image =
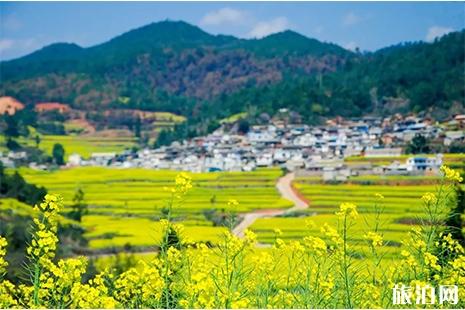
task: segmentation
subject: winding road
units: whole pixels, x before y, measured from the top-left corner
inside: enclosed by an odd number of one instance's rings
[[[294,206],[288,209],[268,210],[260,210],[244,214],[242,220],[233,230],[233,234],[239,237],[244,237],[244,231],[252,225],[257,219],[262,218],[266,218],[273,217],[297,211],[302,210],[308,208],[308,203],[296,193],[292,186],[292,182],[295,177],[295,173],[289,173],[279,179],[276,185],[276,187],[282,197],[294,203]]]
[[[294,203],[293,207],[286,209],[279,209],[259,210],[241,215],[244,216],[242,220],[233,230],[233,234],[242,238],[244,235],[244,231],[252,225],[258,218],[266,218],[278,216],[308,208],[308,202],[297,193],[292,186],[292,182],[295,177],[295,173],[289,173],[277,180],[276,187],[282,198],[286,199]],[[102,253],[100,254],[86,255],[91,258],[94,258],[114,256],[114,253]],[[158,252],[152,251],[145,251],[136,253],[153,254]],[[270,245],[257,243],[257,247],[266,247]]]

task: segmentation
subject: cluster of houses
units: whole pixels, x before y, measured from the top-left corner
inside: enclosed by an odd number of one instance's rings
[[[27,153],[23,151],[19,152],[12,152],[14,151],[6,152],[1,152],[0,150],[0,162],[2,163],[3,167],[9,168],[13,168],[15,167],[17,162],[20,161],[25,161],[27,158]]]
[[[290,124],[282,118],[271,119],[266,125],[251,126],[247,134],[238,133],[237,126],[224,124],[217,130],[209,135],[171,144],[157,149],[144,149],[136,152],[130,151],[119,153],[95,153],[85,160],[77,154],[68,155],[68,166],[106,166],[126,168],[135,167],[154,169],[188,170],[194,172],[221,171],[250,171],[260,167],[278,166],[304,174],[319,175],[327,179],[343,179],[352,175],[369,174],[414,174],[437,173],[442,161],[442,156],[401,158],[406,146],[416,135],[420,134],[432,141],[438,141],[446,146],[456,143],[465,143],[465,115],[458,115],[447,122],[440,125],[430,119],[410,116],[395,115],[387,118],[367,117],[351,119],[336,118],[329,120],[323,126],[311,126],[299,124]],[[11,97],[0,97],[0,114],[13,114],[18,111],[24,109],[24,105]],[[393,162],[384,166],[371,164],[374,160],[350,165],[343,159],[354,156],[373,158],[390,158]],[[60,113],[70,112],[69,106],[61,103],[37,103],[34,108],[38,112],[56,111]],[[5,166],[12,167],[19,159],[24,162],[24,152],[0,154],[0,160]],[[42,169],[47,167],[29,163],[32,168]],[[282,109],[281,114],[285,114],[289,111]]]
[[[415,156],[401,160],[401,155],[404,148],[418,133],[433,140],[442,138],[445,144],[447,139],[463,141],[463,135],[447,136],[445,130],[428,120],[413,117],[390,120],[371,117],[350,120],[336,119],[328,121],[325,126],[313,126],[290,124],[280,121],[272,121],[269,125],[252,126],[247,134],[238,134],[224,126],[209,135],[171,144],[157,149],[144,149],[137,152],[127,151],[119,154],[111,153],[95,153],[87,160],[83,160],[79,155],[73,154],[68,158],[68,166],[108,166],[125,168],[136,167],[151,169],[161,169],[184,170],[195,172],[222,171],[250,171],[260,167],[279,166],[291,171],[297,171],[301,174],[318,175],[328,180],[344,179],[352,175],[371,174],[391,174],[396,175],[433,174],[437,173],[442,163],[442,156]],[[360,156],[368,158],[390,158],[395,160],[388,165],[373,165],[371,160],[348,164],[344,159],[352,156]]]

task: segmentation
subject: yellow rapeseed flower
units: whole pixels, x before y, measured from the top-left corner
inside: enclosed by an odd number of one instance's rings
[[[331,293],[334,287],[334,279],[332,275],[328,275],[324,281],[321,281],[320,285],[321,289],[321,293],[324,298],[326,298],[326,299],[331,297]]]
[[[459,183],[463,181],[463,179],[458,171],[455,170],[450,168],[445,165],[442,165],[440,169],[443,173],[446,179],[453,182],[457,182]]]
[[[424,203],[429,204],[433,204],[437,202],[437,198],[435,194],[433,193],[428,192],[423,195],[421,199],[422,199]]]
[[[187,173],[183,172],[181,172],[175,177],[175,181],[176,189],[180,194],[184,194],[188,192],[193,186],[192,185],[192,179]]]
[[[327,246],[325,242],[325,241],[320,238],[311,236],[308,236],[304,238],[304,245],[312,252],[316,253],[317,255],[321,255],[327,251]]]
[[[5,272],[8,265],[8,264],[4,258],[6,255],[6,248],[8,244],[6,238],[0,236],[0,280]]]
[[[256,235],[252,230],[247,229],[244,233],[245,239],[246,242],[250,244],[255,244],[257,240],[257,236]]]
[[[0,281],[0,308],[3,309],[11,308],[15,308],[19,306],[18,302],[15,297],[14,298],[16,292],[14,284],[13,284],[7,280],[4,280]]]
[[[431,268],[436,270],[439,271],[441,270],[441,266],[438,263],[438,258],[434,255],[430,253],[426,252],[425,254],[424,252],[424,257],[425,263],[426,265],[431,267]]]
[[[338,217],[343,217],[347,216],[350,218],[354,219],[358,217],[358,213],[356,209],[356,205],[352,203],[348,203],[346,202],[347,203],[342,203],[340,206],[340,211],[336,212],[336,215],[340,216]]]
[[[236,199],[229,199],[227,204],[229,208],[230,207],[236,207],[240,204],[239,203]]]
[[[380,234],[373,232],[369,232],[363,236],[367,240],[371,241],[371,245],[374,247],[377,247],[382,246],[383,242],[383,238]]]
[[[406,263],[410,268],[417,266],[417,264],[414,257],[413,257],[411,253],[406,250],[402,250],[400,255],[404,257],[404,263]]]
[[[337,231],[337,230],[330,226],[326,223],[325,222],[322,228],[321,227],[321,232],[333,242],[337,245],[342,244],[343,241],[342,241],[341,237]]]

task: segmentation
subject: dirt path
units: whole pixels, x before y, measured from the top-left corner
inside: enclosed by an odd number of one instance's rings
[[[257,219],[273,217],[301,210],[308,208],[308,202],[293,189],[292,182],[295,177],[295,173],[289,173],[277,180],[276,187],[282,198],[286,199],[294,203],[294,206],[288,209],[279,209],[259,210],[244,214],[242,220],[233,230],[233,234],[239,237],[244,237],[244,231],[252,225]],[[113,253],[104,253],[100,254],[89,255],[88,257],[97,258],[113,256]],[[138,253],[149,255],[157,252],[151,251],[143,251]],[[256,247],[266,247],[270,245],[258,243]]]
[[[301,197],[295,191],[292,186],[292,182],[295,177],[295,173],[289,173],[279,179],[276,185],[276,187],[282,197],[294,203],[294,206],[288,209],[266,210],[260,210],[248,213],[245,214],[242,221],[233,229],[233,234],[239,237],[244,237],[244,231],[252,225],[257,219],[261,218],[265,218],[277,216],[296,211],[301,210],[308,208],[308,203]]]

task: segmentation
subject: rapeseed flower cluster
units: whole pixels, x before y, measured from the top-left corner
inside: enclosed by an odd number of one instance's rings
[[[340,205],[340,210],[335,214],[338,215],[340,217],[345,218],[343,217],[348,217],[352,219],[356,219],[358,216],[356,205],[352,203],[345,202]]]
[[[160,307],[161,303],[162,291],[165,284],[157,268],[140,261],[138,268],[133,267],[121,274],[114,282],[114,286],[115,292],[114,297],[117,302],[124,305],[129,308],[153,308]],[[155,267],[158,262],[154,262]]]
[[[340,247],[343,242],[343,241],[338,231],[332,227],[325,223],[321,229],[321,231],[328,239],[332,241],[333,245],[332,244],[332,248],[340,248]]]
[[[193,187],[192,182],[192,178],[186,173],[182,172],[175,177],[175,185],[176,191],[180,194],[185,194]]]
[[[368,232],[368,233],[364,235],[364,238],[369,241],[372,247],[379,247],[383,245],[383,237],[379,234],[375,232]]]
[[[187,193],[193,187],[192,183],[192,179],[187,173],[183,172],[182,172],[175,176],[175,182],[174,187],[164,187],[164,190],[171,193],[175,197],[179,199]]]
[[[6,272],[6,267],[9,265],[5,259],[6,253],[6,248],[8,244],[6,238],[0,236],[0,308],[10,308],[18,305],[16,301],[13,296],[15,289],[14,285],[8,281],[3,279]]]
[[[425,264],[434,270],[439,271],[441,270],[441,266],[438,263],[438,257],[430,253],[426,252],[424,254],[424,258]]]
[[[43,267],[51,266],[51,261],[55,256],[56,248],[58,241],[57,235],[58,224],[57,226],[58,213],[62,205],[62,199],[60,196],[52,195],[45,195],[44,202],[34,207],[35,210],[41,212],[41,219],[36,218],[33,220],[36,230],[34,234],[30,245],[27,249],[27,253],[31,260],[39,264]]]
[[[437,198],[435,194],[428,192],[429,193],[425,193],[421,198],[424,203],[429,204],[433,204],[437,202]]]
[[[8,244],[6,238],[0,236],[0,281],[6,271],[6,266],[7,268],[8,264],[5,259],[6,253],[6,248]]]
[[[443,164],[440,168],[440,169],[443,173],[446,179],[450,181],[459,183],[463,182],[463,178],[461,176],[459,172],[444,165]]]
[[[327,250],[327,246],[325,242],[325,241],[320,238],[311,236],[307,236],[303,238],[304,245],[312,252],[313,252],[317,255],[323,255]]]
[[[439,235],[439,240],[435,243],[436,247],[444,251],[446,251],[452,254],[454,253],[459,254],[464,254],[464,249],[460,243],[457,240],[453,239],[451,233],[446,234],[442,232]]]
[[[425,220],[429,225],[414,227],[400,247],[401,265],[385,269],[381,263],[383,256],[378,254],[386,244],[380,231],[374,227],[363,236],[372,250],[373,255],[359,260],[356,247],[348,247],[348,241],[352,234],[352,220],[358,217],[357,207],[351,203],[343,203],[337,213],[339,220],[337,229],[325,223],[321,229],[323,236],[317,237],[309,233],[300,240],[286,240],[279,229],[275,229],[275,241],[270,249],[257,248],[257,237],[253,231],[245,231],[243,238],[226,231],[218,245],[185,243],[182,225],[171,222],[170,215],[161,221],[165,236],[160,245],[160,252],[151,261],[143,262],[117,275],[110,270],[105,270],[86,282],[83,277],[87,267],[87,260],[81,257],[56,260],[58,211],[62,208],[62,200],[56,195],[47,195],[42,203],[36,207],[41,215],[34,222],[34,234],[27,250],[30,260],[28,266],[31,282],[15,285],[2,278],[7,264],[5,260],[7,241],[0,236],[0,308],[184,308],[392,308],[392,287],[396,284],[415,285],[458,285],[460,303],[454,306],[463,309],[465,305],[465,257],[463,247],[445,228],[441,222]],[[182,198],[192,187],[192,180],[185,174],[180,174],[175,181],[173,197]],[[423,200],[428,204],[441,203],[446,195],[428,194]],[[445,169],[445,178],[458,180],[456,175]],[[434,208],[428,208],[428,216],[436,217]],[[228,206],[238,207],[239,203],[229,201]]]
[[[227,204],[229,208],[230,207],[231,209],[231,207],[233,208],[238,206],[239,204],[239,202],[235,199],[229,199]]]

